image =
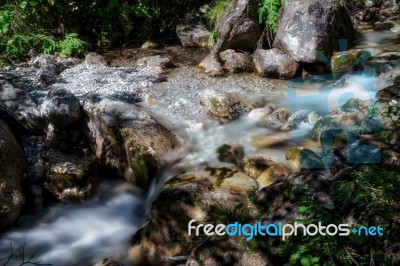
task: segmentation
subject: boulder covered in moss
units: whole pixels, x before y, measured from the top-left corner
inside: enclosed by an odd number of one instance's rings
[[[83,107],[87,118],[88,136],[92,144],[95,156],[99,159],[100,163],[107,166],[120,176],[137,185],[142,186],[147,186],[156,174],[159,166],[168,160],[168,153],[180,148],[182,143],[180,138],[142,109],[136,106],[123,102],[111,97],[91,94],[84,101]]]
[[[369,58],[371,57],[371,53],[367,51],[361,50],[348,50],[350,51],[340,52],[334,53],[331,59],[331,68],[333,73],[345,73],[352,72],[360,68],[360,64],[365,61]]]
[[[1,230],[13,224],[18,219],[22,205],[26,201],[21,189],[21,180],[24,172],[27,165],[22,148],[19,144],[8,126],[4,121],[0,120],[0,196],[0,230]]]

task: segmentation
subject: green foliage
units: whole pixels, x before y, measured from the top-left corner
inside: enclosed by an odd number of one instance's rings
[[[212,30],[210,35],[208,41],[210,45],[214,45],[217,41],[219,37],[219,31],[215,28],[217,23],[221,18],[224,13],[225,10],[230,2],[230,0],[218,0],[210,9],[208,5],[206,7],[206,13],[209,23],[209,27],[214,30]]]
[[[400,198],[398,192],[400,188],[400,173],[395,170],[387,170],[374,166],[366,170],[358,171],[349,169],[342,177],[336,180],[330,185],[328,193],[334,201],[334,205],[321,204],[314,201],[312,193],[307,193],[298,211],[307,217],[299,222],[305,224],[322,222],[322,224],[338,224],[347,223],[350,214],[355,220],[354,228],[364,225],[379,225],[384,228],[384,236],[378,237],[369,237],[350,234],[349,237],[332,236],[292,237],[281,246],[281,257],[288,258],[287,265],[365,265],[373,261],[378,265],[392,265],[394,258],[399,251],[395,244],[400,241],[400,206],[399,202]],[[308,191],[303,187],[298,187],[297,190]]]
[[[28,1],[9,1],[7,5],[0,6],[0,67],[6,66],[11,62],[23,60],[27,59],[31,50],[42,53],[49,54],[58,53],[63,56],[82,56],[87,52],[88,48],[85,42],[78,38],[78,35],[74,33],[66,34],[64,38],[60,38],[60,36],[56,36],[48,31],[44,30],[45,27],[51,26],[51,19],[45,19],[48,17],[47,13],[55,3],[54,1],[36,0]]]
[[[73,33],[72,33],[70,34],[69,34],[59,43],[60,51],[61,56],[68,57],[75,55],[78,56],[83,56],[87,51],[87,47],[86,43],[79,39],[77,34]],[[54,46],[50,46],[51,49]]]
[[[275,31],[277,27],[277,23],[278,17],[280,13],[280,10],[285,0],[261,0],[261,2],[258,12],[259,10],[259,22],[265,24],[269,25],[273,31]]]
[[[210,45],[214,45],[218,40],[219,36],[219,31],[215,29],[213,30],[212,30],[209,36],[208,41]]]
[[[82,56],[88,49],[88,43],[94,44],[90,48],[108,48],[134,40],[141,40],[158,35],[162,35],[175,34],[175,28],[185,13],[195,10],[204,4],[205,0],[195,1],[187,0],[183,2],[179,0],[166,1],[160,0],[83,0],[79,1],[65,0],[9,0],[1,2],[0,7],[0,64],[4,65],[8,63],[27,59],[29,51],[49,53],[58,53],[63,56]]]
[[[218,0],[213,6],[213,7],[208,9],[206,13],[209,20],[210,26],[210,28],[214,28],[217,22],[219,21],[228,5],[230,2],[230,0]]]

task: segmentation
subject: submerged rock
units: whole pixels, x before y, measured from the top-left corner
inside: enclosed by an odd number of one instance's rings
[[[93,265],[94,266],[122,266],[124,265],[120,263],[110,259],[104,259],[100,261]]]
[[[281,50],[289,55],[298,62],[310,63],[314,63],[321,60],[319,53],[328,58],[332,56],[333,52],[339,50],[338,39],[346,39],[350,41],[355,39],[356,33],[349,15],[344,5],[338,0],[310,0],[308,1],[288,1],[283,5],[273,46]]]
[[[239,165],[244,156],[244,149],[242,146],[235,144],[225,144],[217,148],[218,160],[222,162],[231,163],[237,165]]]
[[[155,175],[159,165],[167,160],[167,153],[175,150],[181,148],[181,143],[178,136],[174,134],[139,107],[119,101],[114,98],[110,97],[91,94],[85,100],[83,105],[84,111],[88,119],[87,124],[89,131],[89,137],[96,155],[100,162],[114,170],[117,174],[138,185],[143,186],[147,186]]]
[[[260,125],[267,127],[271,127],[276,126],[276,125],[281,126],[287,122],[289,118],[290,114],[288,110],[285,108],[279,108],[275,110],[275,111],[268,115],[266,115],[260,119]]]
[[[303,147],[292,147],[287,150],[286,155],[285,157],[289,164],[292,172],[299,172],[303,169],[307,170],[312,169],[321,169],[325,168],[324,164],[323,164],[321,156],[318,155],[314,152],[310,150]]]
[[[352,72],[358,69],[356,68],[361,66],[360,65],[360,64],[370,58],[371,56],[370,52],[362,50],[351,50],[349,51],[334,53],[331,59],[331,68],[333,73],[345,73]]]
[[[0,230],[1,230],[13,224],[18,219],[22,205],[26,201],[21,189],[21,180],[24,172],[27,165],[22,148],[18,143],[10,129],[4,121],[0,120],[0,196]]]

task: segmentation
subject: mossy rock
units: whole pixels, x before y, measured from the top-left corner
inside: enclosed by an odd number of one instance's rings
[[[262,155],[255,155],[246,157],[242,161],[241,166],[244,173],[245,173],[257,181],[260,187],[266,187],[272,184],[277,180],[282,177],[289,175],[289,173],[286,168],[282,165]]]
[[[372,56],[371,55],[368,51],[359,50],[361,51],[351,50],[349,51],[343,52],[339,52],[334,54],[331,59],[331,68],[333,73],[351,72],[361,63]]]

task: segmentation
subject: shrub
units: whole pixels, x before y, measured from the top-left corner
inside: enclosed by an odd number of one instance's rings
[[[277,22],[280,12],[282,6],[285,0],[261,0],[261,3],[259,9],[259,19],[260,23],[269,25],[272,30],[276,31],[277,26]]]
[[[309,223],[336,224],[348,223],[349,215],[355,220],[353,225],[355,229],[361,225],[379,225],[384,228],[384,235],[373,237],[350,235],[349,237],[331,236],[295,237],[290,238],[282,244],[281,254],[283,258],[287,258],[288,265],[366,265],[373,262],[377,265],[393,265],[399,262],[396,254],[400,251],[398,245],[400,238],[400,209],[398,192],[400,188],[400,174],[397,170],[383,169],[378,166],[371,166],[367,169],[361,170],[350,169],[330,185],[328,193],[334,201],[334,205],[325,205],[316,203],[313,198],[306,185],[299,185],[298,188],[307,194],[298,211],[308,218],[298,221],[305,224]]]

